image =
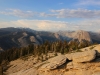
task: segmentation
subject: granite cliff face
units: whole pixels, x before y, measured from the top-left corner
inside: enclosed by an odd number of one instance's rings
[[[83,40],[88,40],[86,41],[92,42],[91,38],[88,32],[80,30],[75,32],[75,36],[73,36],[81,42]]]
[[[85,40],[91,42],[92,42],[92,40],[89,33],[85,31],[81,30],[77,30],[79,31],[67,32],[65,32],[61,31],[63,32],[58,32],[58,34],[59,34],[66,40],[70,40],[68,41],[76,39],[80,42],[84,41]]]

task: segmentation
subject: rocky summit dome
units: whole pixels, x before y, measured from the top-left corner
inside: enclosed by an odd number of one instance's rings
[[[91,42],[92,42],[91,38],[88,32],[81,30],[77,30],[79,31],[75,31],[74,35],[76,35],[74,37],[80,41],[85,40]]]

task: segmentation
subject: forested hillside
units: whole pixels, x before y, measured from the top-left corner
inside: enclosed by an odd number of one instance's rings
[[[52,42],[46,41],[46,42],[40,45],[37,45],[31,44],[26,47],[22,47],[20,48],[14,47],[3,52],[0,52],[0,63],[3,63],[1,62],[5,60],[10,62],[11,61],[19,58],[23,56],[25,56],[31,54],[35,56],[43,57],[41,56],[43,55],[47,55],[49,53],[55,53],[56,56],[58,52],[59,53],[63,54],[72,52],[77,51],[81,51],[78,49],[82,48],[87,47],[93,44],[91,44],[91,43],[87,41],[80,43],[73,41],[69,42],[65,41],[60,41]]]

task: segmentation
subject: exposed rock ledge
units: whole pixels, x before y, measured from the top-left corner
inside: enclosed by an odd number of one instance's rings
[[[63,55],[60,55],[53,58],[49,59],[47,64],[42,65],[40,68],[41,71],[47,70],[51,70],[55,69],[60,66],[64,64],[65,63],[67,63],[66,59],[67,61],[67,57],[70,61],[71,60],[76,63],[89,62],[95,59],[96,55],[96,51],[92,50],[88,51],[82,52],[80,52]],[[69,63],[71,64],[70,68],[71,66],[73,68],[72,64],[74,63]]]
[[[80,52],[68,54],[65,55],[68,59],[73,61],[74,62],[88,62],[93,60],[94,58],[95,60],[96,55],[96,51],[95,50],[92,50],[88,51]]]
[[[42,69],[50,70],[55,69],[65,63],[67,59],[66,56],[62,55],[58,55],[60,56],[57,56],[53,58],[52,58],[47,61],[48,63],[44,65],[39,69],[44,70]]]

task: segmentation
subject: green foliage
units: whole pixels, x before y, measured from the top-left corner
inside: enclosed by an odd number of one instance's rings
[[[68,48],[64,48],[64,53],[68,53],[69,52]]]
[[[26,61],[28,58],[24,56],[27,56],[31,54],[35,56],[38,56],[38,59],[42,61],[43,61],[43,56],[42,55],[46,55],[47,56],[49,52],[55,53],[55,56],[57,56],[57,53],[65,54],[66,53],[70,53],[76,51],[80,52],[80,50],[78,49],[89,46],[90,45],[92,45],[87,41],[80,43],[76,41],[72,41],[69,43],[66,41],[60,41],[52,42],[46,41],[46,42],[40,45],[32,45],[34,44],[29,45],[26,47],[16,48],[12,48],[4,52],[1,52],[0,55],[0,63],[4,60],[12,61],[13,60],[17,59],[21,57],[25,58]],[[39,57],[41,56],[41,60]],[[91,49],[93,48],[92,46]]]
[[[75,51],[77,52],[82,52],[82,51],[78,49],[78,50]]]

